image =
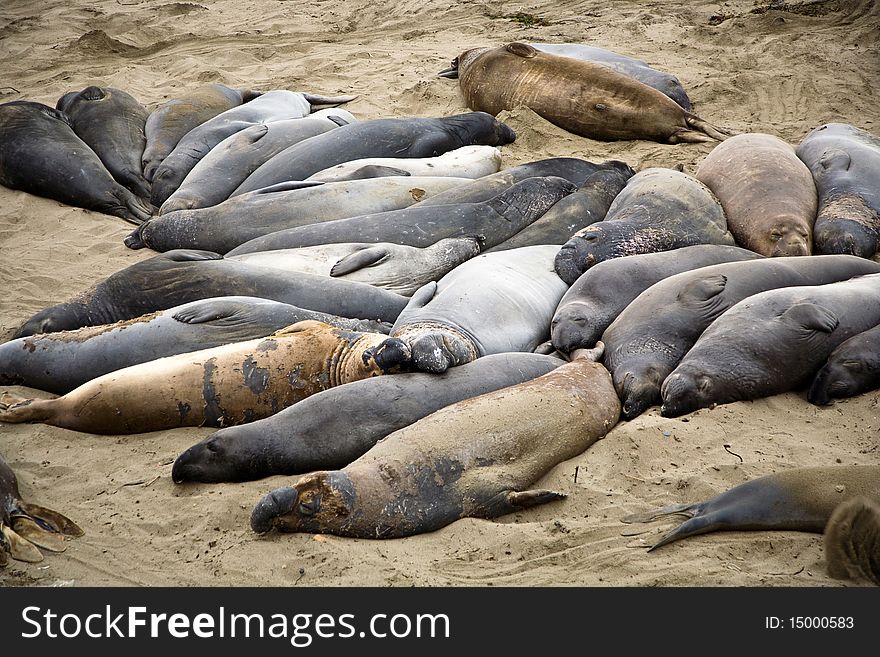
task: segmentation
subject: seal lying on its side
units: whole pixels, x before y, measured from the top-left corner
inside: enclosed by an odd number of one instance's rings
[[[395,371],[406,361],[407,346],[400,341],[389,340],[385,334],[353,332],[309,320],[285,328],[267,337],[157,359],[111,372],[88,382],[61,397],[53,399],[24,399],[5,394],[0,401],[0,422],[39,422],[83,432],[102,434],[130,434],[189,426],[228,426],[264,418],[310,395],[337,385]],[[386,367],[386,357],[394,364]]]
[[[5,566],[9,558],[32,563],[42,561],[43,557],[37,546],[53,552],[65,551],[64,536],[78,537],[84,534],[83,530],[67,517],[57,512],[35,504],[25,502],[21,499],[16,475],[5,460],[0,455],[0,567]]]
[[[851,397],[880,387],[880,325],[847,339],[835,348],[814,378],[808,394],[808,399],[812,404],[821,405],[831,404],[832,399]]]
[[[21,385],[57,394],[64,394],[92,379],[112,371],[158,358],[266,336],[282,328],[303,320],[314,320],[348,330],[385,333],[390,332],[390,325],[378,322],[350,319],[329,315],[266,299],[242,296],[229,296],[203,299],[137,318],[111,324],[19,338],[0,344],[0,385]]]
[[[252,480],[275,475],[293,475],[323,469],[344,467],[365,453],[384,437],[450,404],[533,379],[562,365],[566,361],[550,356],[528,353],[507,353],[486,356],[441,374],[407,373],[365,379],[317,393],[270,417],[250,424],[222,429],[189,448],[175,460],[171,478],[178,483],[185,481],[211,482]]]
[[[464,517],[491,518],[566,497],[561,492],[528,489],[556,465],[581,453],[609,432],[617,421],[620,407],[606,368],[581,357],[533,380],[475,397],[446,407],[390,435],[342,470],[313,472],[298,479],[292,487],[277,488],[258,502],[251,515],[251,528],[258,533],[271,531],[325,533],[361,538],[393,538],[433,531]]]

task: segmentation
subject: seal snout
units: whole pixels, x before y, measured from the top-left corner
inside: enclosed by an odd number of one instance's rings
[[[143,238],[143,234],[144,228],[148,225],[149,221],[140,224],[140,225],[124,238],[123,242],[126,247],[133,249],[138,249],[145,248],[146,244]]]
[[[369,365],[371,361],[385,373],[399,370],[412,361],[412,352],[408,344],[398,338],[388,338],[378,345],[365,350],[362,357],[364,365]]]
[[[291,487],[283,487],[275,490],[266,495],[257,503],[252,512],[250,521],[252,529],[257,533],[262,534],[268,532],[273,528],[275,518],[290,512],[294,509],[298,498],[298,491]]]

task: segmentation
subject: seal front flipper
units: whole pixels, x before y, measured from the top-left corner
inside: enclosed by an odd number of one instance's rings
[[[252,306],[239,301],[216,298],[193,303],[187,307],[177,311],[171,316],[174,320],[188,324],[198,324],[230,319],[239,315],[241,311],[245,311]]]
[[[544,489],[534,489],[536,490],[518,491],[506,490],[496,495],[485,503],[474,513],[474,517],[493,518],[553,501],[567,498],[566,494]]]
[[[389,256],[389,250],[385,247],[378,246],[367,248],[357,251],[342,258],[331,268],[330,273],[331,277],[340,277],[353,272],[379,263]]]
[[[788,321],[794,325],[798,325],[807,330],[829,333],[833,332],[839,324],[839,320],[833,312],[818,304],[805,302],[792,305],[782,314],[782,318]]]

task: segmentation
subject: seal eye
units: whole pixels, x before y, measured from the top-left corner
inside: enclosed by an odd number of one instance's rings
[[[588,242],[593,242],[597,240],[599,236],[597,234],[593,233],[588,233],[583,236],[584,240]]]

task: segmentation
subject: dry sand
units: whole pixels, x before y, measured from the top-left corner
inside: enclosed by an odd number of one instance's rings
[[[878,463],[879,393],[871,393],[824,408],[812,407],[800,392],[750,402],[723,406],[674,420],[661,418],[656,407],[632,422],[622,422],[583,455],[557,466],[539,485],[568,493],[566,500],[491,521],[464,519],[434,533],[401,540],[375,541],[304,535],[256,536],[247,525],[251,508],[264,493],[287,482],[283,476],[245,484],[174,486],[169,475],[176,455],[213,431],[203,428],[104,438],[41,425],[0,425],[0,450],[16,471],[25,498],[65,512],[86,530],[63,554],[49,554],[41,564],[12,563],[0,572],[0,585],[315,585],[846,586],[826,576],[821,536],[796,532],[714,533],[649,553],[644,549],[666,524],[640,536],[625,536],[621,516],[672,502],[700,500],[753,477],[798,466]],[[200,3],[162,3],[145,0],[5,0],[0,8],[0,100],[29,99],[53,105],[63,93],[93,84],[123,88],[151,108],[206,81],[258,88],[359,94],[347,108],[360,118],[448,115],[466,111],[456,83],[436,76],[463,49],[518,40],[587,43],[641,58],[679,77],[702,118],[737,131],[771,132],[793,143],[822,123],[839,120],[880,134],[880,51],[880,6],[872,0],[683,2],[550,2],[438,1],[222,0]],[[154,253],[126,250],[121,241],[131,228],[121,220],[0,187],[0,337],[7,337],[27,317]],[[624,160],[636,168],[682,164],[691,173],[713,145],[664,145],[643,141],[604,143],[572,136],[523,109],[501,115],[520,135],[515,143],[502,149],[505,167],[553,155]],[[520,12],[544,19],[538,26],[509,18]]]

